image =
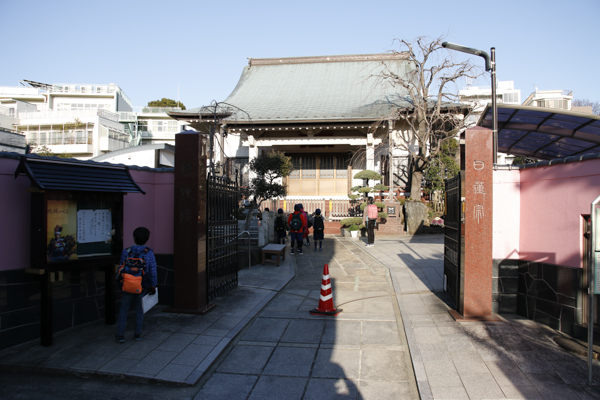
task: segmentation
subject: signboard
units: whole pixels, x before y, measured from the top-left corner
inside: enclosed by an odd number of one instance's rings
[[[396,217],[396,207],[394,206],[387,206],[387,212],[388,216],[392,217]]]
[[[79,210],[77,213],[77,242],[82,243],[104,242],[111,239],[112,220],[111,218],[111,210]]]
[[[76,205],[75,201],[67,200],[48,200],[47,205],[47,231],[46,235],[47,239],[47,248],[46,250],[48,262],[59,262],[77,259],[76,222]]]
[[[111,246],[113,225],[111,209],[78,209],[78,203],[74,200],[51,200],[47,201],[47,230],[46,235],[47,239],[46,258],[48,263],[53,263],[76,260],[82,257],[111,254]]]

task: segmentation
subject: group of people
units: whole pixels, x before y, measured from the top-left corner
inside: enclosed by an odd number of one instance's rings
[[[120,343],[126,341],[124,336],[127,320],[127,316],[132,302],[136,311],[134,340],[140,340],[142,336],[142,328],[144,313],[141,302],[143,295],[148,294],[152,295],[156,294],[157,278],[157,268],[156,261],[153,251],[145,245],[149,238],[150,232],[147,228],[139,227],[133,233],[135,245],[124,249],[121,256],[119,271],[116,278],[117,284],[122,291],[121,306],[118,318],[116,341]],[[324,218],[318,208],[310,217],[301,204],[295,204],[293,213],[286,218],[283,210],[279,209],[275,224],[275,233],[280,244],[285,244],[288,230],[290,232],[291,246],[291,254],[295,253],[294,247],[296,246],[296,253],[303,254],[303,245],[310,246],[309,236],[311,226],[313,230],[314,251],[321,251],[324,238]],[[377,217],[377,207],[370,197],[364,213],[363,219],[368,231],[368,246],[373,246],[374,238],[374,228]],[[133,291],[126,291],[124,283],[129,279],[139,279],[139,290]]]
[[[302,204],[296,204],[294,207],[294,212],[286,218],[283,210],[279,208],[275,223],[275,232],[277,236],[277,243],[281,244],[285,244],[288,230],[290,232],[291,248],[291,254],[297,253],[302,255],[303,245],[310,246],[309,236],[311,226],[314,231],[313,235],[314,241],[314,251],[322,251],[322,243],[324,239],[324,220],[320,209],[316,209],[314,213],[310,215],[305,211]],[[363,223],[367,230],[367,247],[374,247],[374,230],[378,216],[378,209],[372,197],[369,197],[363,213]]]
[[[288,230],[290,232],[291,248],[291,254],[303,254],[303,245],[310,246],[309,236],[311,226],[313,230],[314,251],[322,251],[322,245],[324,238],[324,220],[320,209],[316,209],[314,214],[310,215],[305,211],[302,204],[295,204],[293,213],[286,218],[282,209],[278,209],[278,214],[275,221],[275,231],[277,238],[279,244],[285,244]]]

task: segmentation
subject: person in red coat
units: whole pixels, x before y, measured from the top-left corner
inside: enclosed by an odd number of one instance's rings
[[[309,222],[309,217],[307,213],[304,209],[302,204],[299,204],[301,209],[301,213],[304,215],[306,223],[305,223],[303,235],[303,241],[305,238],[306,242],[307,247],[308,246],[310,245],[309,238],[310,229]]]
[[[294,213],[288,217],[288,225],[290,228],[291,254],[294,254],[294,242],[297,241],[297,249],[299,254],[302,254],[303,238],[304,230],[307,224],[307,220],[304,215],[301,211],[301,204],[294,205]]]

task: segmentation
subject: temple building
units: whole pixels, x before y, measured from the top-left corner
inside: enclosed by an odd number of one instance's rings
[[[168,112],[170,116],[206,133],[214,132],[213,162],[223,173],[234,175],[236,169],[246,173],[244,183],[248,180],[247,163],[264,152],[279,151],[293,158],[294,171],[286,180],[289,199],[346,199],[352,186],[363,184],[362,180],[354,180],[352,176],[364,169],[375,170],[385,175],[385,184],[389,184],[389,179],[392,174],[395,188],[407,186],[405,168],[409,154],[398,149],[389,150],[384,138],[393,137],[393,131],[401,128],[400,122],[388,120],[395,107],[407,105],[405,93],[381,78],[383,71],[390,71],[402,77],[413,68],[404,54],[381,54],[282,58],[250,59],[233,91],[223,102],[188,110]],[[394,168],[390,168],[389,160],[393,160]]]

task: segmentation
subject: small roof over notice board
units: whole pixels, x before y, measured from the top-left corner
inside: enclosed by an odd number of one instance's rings
[[[57,190],[114,193],[145,193],[130,175],[128,167],[124,165],[101,163],[71,159],[63,159],[55,157],[43,157],[36,155],[27,155],[21,157],[19,165],[15,172],[15,179],[20,173],[24,173],[30,178],[32,185],[41,190]]]
[[[557,109],[507,104],[499,104],[497,108],[498,112],[498,152],[529,157],[546,160],[575,156],[580,156],[591,153],[600,153],[600,115],[573,112]],[[477,125],[492,129],[492,107],[488,105]]]

